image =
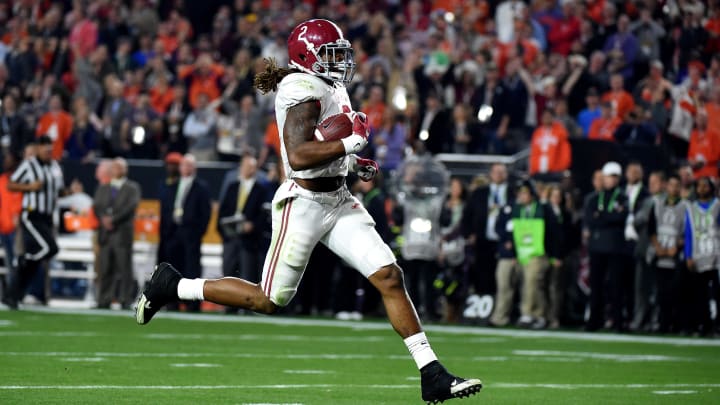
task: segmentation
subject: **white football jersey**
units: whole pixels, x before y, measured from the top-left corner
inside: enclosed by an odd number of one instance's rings
[[[296,171],[292,170],[289,163],[284,142],[284,127],[287,115],[287,110],[291,107],[301,103],[313,100],[319,100],[321,109],[320,116],[316,124],[333,115],[343,112],[343,107],[351,108],[349,97],[345,86],[339,83],[332,85],[317,77],[306,73],[291,73],[280,82],[275,100],[275,109],[280,138],[281,152],[285,173],[288,178],[300,178],[307,179],[311,178],[348,176],[348,157],[344,156],[324,165],[311,169]]]

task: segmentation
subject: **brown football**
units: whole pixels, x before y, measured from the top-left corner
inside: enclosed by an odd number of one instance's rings
[[[338,113],[327,118],[317,125],[315,131],[315,138],[319,141],[332,141],[341,139],[351,135],[352,132],[353,122],[348,113]]]

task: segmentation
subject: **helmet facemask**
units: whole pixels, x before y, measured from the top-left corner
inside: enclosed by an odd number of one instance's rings
[[[346,85],[351,82],[356,69],[356,65],[354,61],[354,52],[349,42],[344,39],[339,39],[335,42],[321,45],[317,51],[317,60],[312,66],[313,72],[335,82],[340,82]]]

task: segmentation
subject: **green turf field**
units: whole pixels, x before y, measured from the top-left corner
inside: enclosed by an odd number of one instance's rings
[[[0,404],[122,404],[420,404],[418,373],[402,342],[384,322],[341,322],[295,318],[207,316],[192,318],[162,313],[148,326],[138,327],[129,312],[58,313],[54,312],[0,312]],[[643,342],[628,342],[628,336],[598,335],[430,326],[427,332],[437,354],[452,372],[481,377],[486,387],[476,397],[446,402],[452,404],[720,404],[720,340],[642,337]]]

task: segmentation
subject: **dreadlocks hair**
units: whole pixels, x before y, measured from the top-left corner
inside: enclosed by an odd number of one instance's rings
[[[276,91],[280,82],[284,77],[293,72],[292,69],[278,67],[275,58],[264,58],[265,65],[265,70],[256,75],[253,82],[254,87],[259,90],[263,95],[269,92]]]

